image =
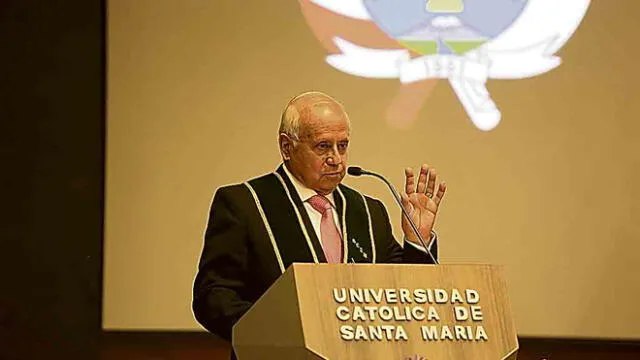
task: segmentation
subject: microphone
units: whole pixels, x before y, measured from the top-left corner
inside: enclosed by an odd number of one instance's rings
[[[425,242],[413,221],[402,204],[402,200],[395,189],[389,181],[381,175],[376,173],[364,170],[360,167],[354,166],[350,166],[347,170],[348,174],[356,177],[364,175],[369,175],[377,178],[383,181],[389,188],[394,196],[396,201],[400,207],[403,214],[408,221],[414,232],[417,236],[421,244],[433,262],[435,264],[439,264],[426,245]]]

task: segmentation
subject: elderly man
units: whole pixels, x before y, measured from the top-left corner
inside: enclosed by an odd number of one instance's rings
[[[388,263],[392,262],[429,263],[430,258],[405,218],[401,219],[406,241],[403,249],[394,238],[386,209],[380,201],[366,196],[341,184],[346,172],[350,130],[350,121],[342,105],[327,95],[317,92],[303,93],[291,100],[283,112],[279,132],[279,145],[283,163],[274,172],[240,184],[219,188],[214,197],[204,241],[204,246],[194,286],[193,309],[197,320],[208,330],[226,339],[230,339],[232,326],[286,269],[292,262],[323,262],[336,263],[349,262]],[[442,183],[435,187],[435,171],[426,165],[421,168],[416,184],[415,175],[411,169],[405,169],[406,185],[402,201],[432,253],[437,256],[436,235],[432,230],[440,203],[447,187]]]

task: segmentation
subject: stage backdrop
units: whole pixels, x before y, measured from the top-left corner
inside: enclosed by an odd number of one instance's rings
[[[403,168],[426,162],[435,166],[449,188],[437,222],[443,263],[488,263],[505,265],[519,334],[550,337],[594,337],[640,339],[638,256],[640,252],[640,104],[637,36],[640,32],[640,0],[593,0],[581,26],[560,53],[563,65],[544,75],[522,80],[488,80],[488,90],[502,113],[502,122],[491,131],[480,131],[473,123],[446,79],[430,90],[427,82],[417,84],[401,109],[409,109],[405,123],[389,120],[389,108],[400,91],[398,79],[377,80],[346,74],[328,65],[325,58],[329,51],[315,35],[296,0],[261,1],[257,0],[110,0],[108,6],[108,102],[106,192],[106,222],[103,327],[108,330],[199,330],[190,308],[192,285],[200,253],[211,197],[218,186],[240,182],[278,167],[277,129],[282,108],[291,97],[306,90],[322,90],[342,101],[350,115],[353,129],[349,163],[385,173],[398,188],[403,184]],[[384,185],[372,179],[349,179],[345,182],[385,202],[393,218],[397,236],[400,213]],[[416,120],[410,120],[412,105],[419,110]],[[421,104],[418,97],[431,90],[430,96]]]

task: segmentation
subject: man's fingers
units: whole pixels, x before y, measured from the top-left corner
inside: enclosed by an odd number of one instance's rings
[[[429,172],[429,168],[426,164],[421,167],[421,168],[416,191],[418,193],[425,193],[426,189],[428,176]]]
[[[435,192],[434,191],[437,174],[435,169],[430,169],[429,173],[429,177],[426,189],[426,194],[429,198],[433,196]]]
[[[445,183],[444,182],[439,185],[438,191],[433,199],[437,206],[439,206],[440,203],[445,194],[447,187]]]
[[[410,168],[406,168],[405,171],[405,190],[406,194],[411,194],[415,192],[415,182],[413,170]]]

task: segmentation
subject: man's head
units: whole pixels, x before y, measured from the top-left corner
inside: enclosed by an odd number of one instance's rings
[[[328,194],[336,188],[345,175],[347,164],[347,150],[349,142],[350,128],[350,121],[342,105],[328,95],[318,92],[308,92],[297,96],[288,103],[282,115],[279,131],[279,142],[281,154],[284,162],[290,171],[302,184],[324,195]]]

